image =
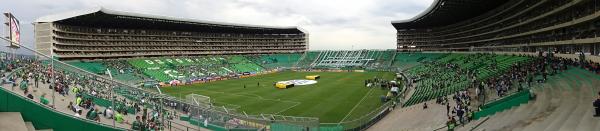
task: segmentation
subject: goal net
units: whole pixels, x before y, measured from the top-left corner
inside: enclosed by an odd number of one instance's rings
[[[210,97],[198,94],[188,94],[190,95],[186,95],[186,101],[187,101],[193,104],[197,105],[201,107],[209,108],[212,107],[212,103]]]

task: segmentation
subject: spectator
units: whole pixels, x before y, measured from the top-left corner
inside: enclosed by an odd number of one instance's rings
[[[97,121],[99,122],[100,120],[98,116],[97,109],[93,108],[91,109],[90,110],[86,115],[86,118],[92,120]]]
[[[81,96],[77,96],[76,101],[75,101],[77,106],[82,106],[83,98],[82,100]]]
[[[80,117],[81,119],[82,115],[81,117],[82,111],[83,110],[78,110],[75,115],[76,117]]]
[[[103,113],[106,118],[112,119],[114,114],[114,110],[113,112],[112,107],[107,107],[109,108],[105,109],[104,113]]]
[[[27,94],[27,98],[31,99],[32,101],[34,98],[34,96],[30,93],[25,93]]]
[[[142,129],[142,124],[140,120],[140,117],[138,116],[136,116],[136,120],[133,122],[131,129],[137,131],[141,131]]]
[[[67,109],[68,109],[75,112],[75,107],[73,106],[73,102],[69,102],[69,106],[68,104]]]
[[[448,121],[446,124],[448,128],[448,131],[454,131],[454,129],[456,126],[456,122],[454,118],[452,117],[450,117],[449,116]]]
[[[22,80],[19,85],[20,89],[24,91],[24,94],[27,94],[28,92],[28,84],[27,80]]]
[[[46,94],[44,92],[40,97],[40,103],[45,104],[43,105],[48,105],[49,103],[49,102],[45,97]]]
[[[119,123],[123,123],[124,121],[124,119],[122,113],[118,112],[116,112],[115,117],[116,122]]]
[[[600,91],[598,94],[598,98],[593,102],[593,106],[595,107],[595,112],[594,117],[600,117]]]

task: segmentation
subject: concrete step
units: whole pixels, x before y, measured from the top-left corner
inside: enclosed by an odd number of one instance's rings
[[[0,112],[0,131],[27,131],[28,129],[20,113],[18,112]]]
[[[587,110],[592,109],[590,102],[590,100],[593,100],[593,97],[590,96],[588,92],[590,91],[588,87],[580,87],[580,89],[578,93],[580,98],[579,99],[577,107],[573,111],[567,118],[563,125],[562,126],[559,130],[564,131],[571,131],[576,129],[580,126],[578,126],[582,119],[583,118],[588,117],[592,117],[590,116],[586,116]]]
[[[560,105],[564,103],[563,99],[562,101],[563,96],[562,93],[566,91],[565,90],[560,88],[561,87],[548,87],[554,89],[548,89],[548,91],[552,91],[550,94],[550,98],[546,99],[547,102],[548,100],[547,106],[546,110],[542,110],[543,114],[541,116],[537,116],[535,120],[531,122],[532,123],[523,129],[525,130],[534,130],[539,131],[543,130],[550,125],[551,121],[552,120],[556,118],[560,113],[559,109],[560,110],[565,110],[564,105],[562,106]],[[564,80],[563,82],[560,83],[564,83]]]
[[[25,122],[27,129],[27,131],[35,131],[35,126],[34,128],[33,123],[29,122]]]
[[[593,87],[600,84],[600,79],[584,79],[596,74],[577,74],[577,72],[570,72],[556,77],[560,79],[553,80],[546,83],[541,87],[533,88],[537,96],[536,100],[532,100],[527,104],[516,107],[491,116],[489,120],[474,130],[511,130],[515,131],[544,130],[562,130],[567,131],[580,130],[584,131],[595,130],[600,130],[600,118],[596,118],[592,117],[594,110],[590,103],[596,98],[597,93],[589,93],[594,91]]]
[[[457,131],[469,131],[480,123],[485,124],[485,122],[487,122],[486,118],[487,119],[489,120],[489,117],[484,117],[482,118],[481,118],[477,120],[472,121],[462,127],[457,128]]]
[[[533,100],[533,104],[529,104],[528,106],[521,106],[521,107],[524,111],[520,113],[516,114],[511,114],[514,116],[508,119],[514,120],[518,120],[515,125],[514,125],[512,130],[524,130],[525,127],[536,117],[548,108],[548,103],[547,99],[551,98],[551,94],[552,90],[550,89],[543,89],[539,88],[536,93],[536,98],[537,99]]]
[[[547,131],[556,131],[556,130],[561,128],[567,121],[569,118],[574,112],[579,105],[580,102],[576,99],[581,99],[579,98],[575,99],[562,99],[564,100],[560,103],[565,103],[566,105],[561,106],[557,112],[556,116],[547,120],[549,123],[549,125],[544,129]],[[568,97],[570,96],[574,98],[578,96],[571,95],[568,95],[563,97]]]
[[[544,122],[543,126],[545,126],[544,130],[552,130],[554,131],[560,129],[561,127],[565,122],[568,118],[578,106],[579,102],[581,98],[577,91],[574,91],[576,81],[573,80],[573,78],[568,77],[564,78],[567,79],[568,83],[563,82],[559,84],[562,90],[556,95],[562,97],[562,99],[560,99],[559,107],[552,116],[551,116]]]
[[[595,126],[594,122],[596,122],[593,117],[594,113],[594,108],[590,105],[586,107],[586,110],[583,116],[582,115],[577,126],[575,129],[577,131],[589,131],[593,130]],[[590,103],[585,103],[588,104]]]

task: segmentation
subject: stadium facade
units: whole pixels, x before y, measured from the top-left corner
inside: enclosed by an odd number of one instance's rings
[[[600,51],[600,20],[600,0],[595,0],[435,0],[433,4],[425,11],[419,15],[409,20],[392,21],[392,24],[397,31],[397,51],[438,51],[442,50],[465,51],[499,51],[522,52],[551,51],[566,54],[571,54],[582,51],[587,54],[598,55]]]
[[[50,55],[52,48],[55,57],[62,59],[99,59],[141,57],[174,56],[217,55],[254,54],[289,53],[305,52],[308,48],[308,33],[297,27],[285,27],[261,26],[227,23],[216,22],[142,14],[118,11],[101,8],[95,8],[86,10],[50,15],[39,18],[34,22],[35,32],[35,46],[36,50],[46,55]]]

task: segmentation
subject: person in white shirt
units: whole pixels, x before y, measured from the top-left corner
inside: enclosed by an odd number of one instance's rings
[[[82,111],[83,110],[77,110],[76,114],[75,115],[76,117],[80,117],[81,119],[82,115],[81,117]]]
[[[106,113],[105,116],[110,119],[114,118],[113,117],[114,112],[112,111],[112,107],[110,107],[106,109],[105,112]]]
[[[398,95],[399,91],[399,88],[397,87],[393,87],[392,86],[391,91],[394,95],[394,96]]]

